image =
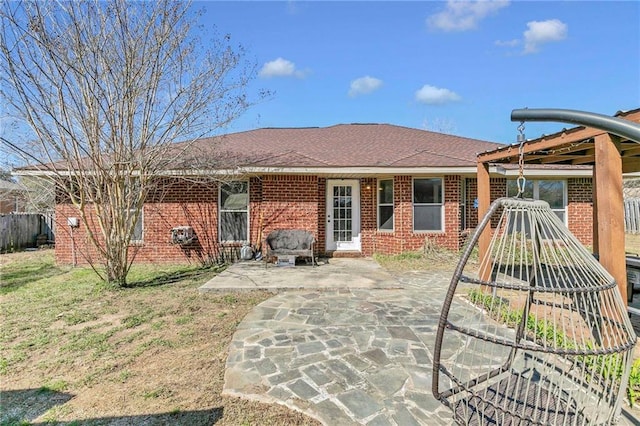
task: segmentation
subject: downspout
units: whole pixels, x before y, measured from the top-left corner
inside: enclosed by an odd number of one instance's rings
[[[71,243],[72,257],[72,263],[73,267],[77,267],[77,259],[75,243],[74,231],[74,227],[72,225],[70,228]]]
[[[513,109],[511,115],[511,121],[531,121],[546,122],[550,121],[570,123],[599,129],[618,136],[640,143],[640,124],[619,118],[594,113],[575,110],[561,109]]]

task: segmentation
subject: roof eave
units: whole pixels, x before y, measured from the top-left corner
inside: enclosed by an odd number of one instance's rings
[[[476,166],[434,167],[427,166],[419,167],[383,167],[369,166],[347,167],[291,167],[266,166],[262,167],[240,167],[232,169],[217,169],[213,170],[209,169],[191,170],[169,170],[162,174],[175,176],[184,175],[197,175],[201,176],[210,175],[269,175],[279,174],[298,175],[309,175],[330,176],[343,175],[356,176],[389,175],[408,175],[431,174],[475,174],[477,169]]]
[[[167,170],[161,173],[162,176],[232,176],[255,175],[316,175],[325,177],[338,176],[360,177],[404,175],[475,175],[477,171],[477,166],[463,166],[441,167],[428,166],[416,167],[377,167],[373,166],[347,167],[284,167],[272,166],[270,167],[241,167],[230,169],[185,169]],[[526,170],[526,176],[553,176],[576,177],[590,177],[592,173],[591,169],[530,169]],[[24,170],[12,173],[19,176],[73,176],[73,171],[62,171]],[[498,164],[490,167],[490,173],[509,177],[518,175],[518,169],[506,169]]]

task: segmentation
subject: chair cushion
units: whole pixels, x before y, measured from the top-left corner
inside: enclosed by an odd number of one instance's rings
[[[314,238],[311,232],[304,230],[273,230],[268,236],[266,240],[271,250],[275,251],[282,250],[309,250],[314,240]]]

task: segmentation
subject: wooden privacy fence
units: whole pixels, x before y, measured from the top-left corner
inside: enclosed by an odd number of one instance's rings
[[[4,252],[17,250],[29,247],[36,247],[41,245],[54,243],[54,217],[53,213],[13,213],[0,215],[0,252]]]
[[[640,198],[626,198],[624,201],[625,225],[625,233],[636,234],[640,233]]]

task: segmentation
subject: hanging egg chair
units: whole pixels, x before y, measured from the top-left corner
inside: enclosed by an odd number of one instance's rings
[[[495,425],[531,424],[554,425],[612,424],[619,414],[631,367],[631,357],[636,338],[614,279],[580,243],[544,201],[516,198],[501,198],[494,202],[474,233],[457,266],[446,297],[439,322],[434,353],[432,392],[436,398],[452,410],[455,421],[460,424]],[[493,233],[486,253],[475,264],[469,261],[485,228]]]

